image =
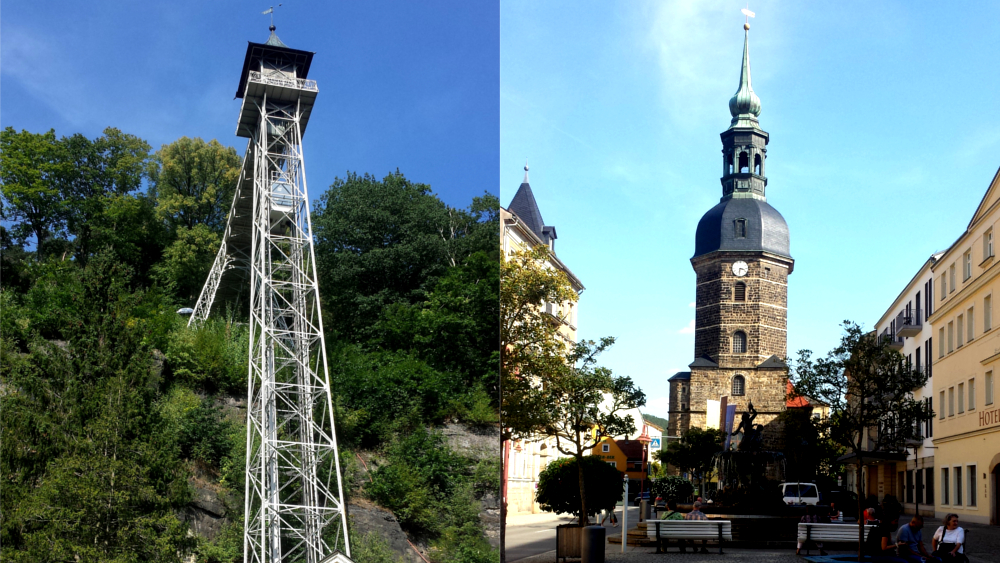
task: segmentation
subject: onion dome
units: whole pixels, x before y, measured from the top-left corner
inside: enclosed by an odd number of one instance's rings
[[[757,127],[757,117],[761,111],[761,103],[759,98],[752,89],[748,46],[748,29],[745,27],[745,40],[742,67],[739,88],[729,102],[730,111],[733,118],[731,127]]]

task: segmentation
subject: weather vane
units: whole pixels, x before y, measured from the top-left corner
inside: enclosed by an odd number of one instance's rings
[[[740,10],[745,16],[745,22],[744,29],[748,31],[750,27],[749,24],[749,18],[755,18],[755,13],[749,10],[749,6],[747,2],[747,7]]]
[[[262,12],[262,15],[270,15],[270,24],[272,28],[273,26],[273,18],[274,8],[272,5],[269,9]],[[282,5],[283,4],[279,3],[278,7],[281,7]]]

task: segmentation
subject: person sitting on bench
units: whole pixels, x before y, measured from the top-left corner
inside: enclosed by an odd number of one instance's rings
[[[699,510],[702,505],[701,501],[695,501],[693,505],[693,510],[685,515],[684,516],[684,520],[708,520],[707,516]],[[708,554],[707,545],[707,540],[702,540],[701,554],[702,553]],[[681,540],[681,545],[680,550],[682,553],[686,551],[684,542],[687,540]],[[695,540],[691,540],[692,550],[695,550],[694,543]]]

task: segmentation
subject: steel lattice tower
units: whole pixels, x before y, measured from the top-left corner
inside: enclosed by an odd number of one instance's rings
[[[248,298],[250,323],[244,559],[247,563],[305,562],[322,563],[331,560],[338,548],[350,554],[321,314],[302,145],[302,139],[318,90],[315,80],[306,80],[313,53],[289,48],[276,37],[273,24],[267,43],[249,43],[237,95],[243,99],[236,135],[250,138],[220,249],[189,323],[201,322],[213,311]]]

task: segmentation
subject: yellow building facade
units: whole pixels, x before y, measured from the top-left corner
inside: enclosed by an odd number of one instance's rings
[[[555,253],[556,228],[544,224],[528,178],[528,169],[526,165],[524,180],[507,208],[500,208],[501,238],[501,253],[504,259],[516,252],[531,249],[541,245],[548,246],[552,252],[546,266],[563,271],[578,294],[584,290],[584,286],[568,267],[559,260]],[[504,472],[502,488],[509,515],[540,512],[540,507],[535,500],[539,474],[551,461],[566,456],[556,448],[555,439],[541,438],[510,441],[503,443]],[[544,310],[559,326],[559,333],[568,346],[576,342],[577,334],[577,303],[543,303]]]
[[[935,410],[934,428],[935,512],[939,518],[952,511],[965,521],[1000,524],[1000,405],[995,382],[1000,373],[1000,328],[996,314],[995,300],[1000,298],[1000,263],[995,256],[996,235],[1000,233],[1000,171],[998,171],[964,233],[932,266],[934,285],[934,312],[929,319],[934,333],[933,395]]]

